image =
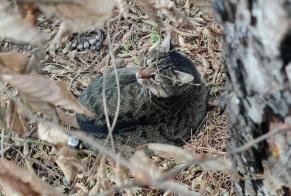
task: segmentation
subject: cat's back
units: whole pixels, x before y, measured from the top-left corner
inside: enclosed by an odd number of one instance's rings
[[[91,132],[97,132],[99,131],[105,133],[107,132],[105,116],[104,112],[103,95],[103,86],[105,89],[106,102],[108,111],[108,115],[111,120],[114,116],[117,108],[118,98],[118,92],[115,73],[114,71],[109,71],[103,75],[99,76],[91,82],[89,86],[82,91],[79,98],[80,102],[96,115],[92,118],[89,118],[83,115],[77,115],[78,122],[80,126],[86,131]],[[137,97],[141,91],[141,87],[136,81],[136,68],[121,68],[117,70],[120,93],[119,121],[126,116],[133,118],[133,112],[138,110],[139,104],[137,101]],[[105,84],[103,83],[105,78]]]

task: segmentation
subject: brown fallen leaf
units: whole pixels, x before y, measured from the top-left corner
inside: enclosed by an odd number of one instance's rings
[[[129,160],[130,164],[131,163],[132,167],[129,168],[136,180],[143,184],[152,186],[156,186],[163,189],[164,190],[173,190],[176,192],[174,193],[179,193],[178,195],[196,196],[200,195],[199,193],[192,191],[188,190],[188,186],[181,183],[176,182],[169,180],[159,180],[159,177],[161,177],[161,172],[159,168],[153,163],[153,161],[146,156],[144,151],[140,150],[137,150],[134,154]],[[148,170],[145,172],[141,172],[143,171],[138,168],[145,168]]]
[[[33,5],[33,3],[27,3],[23,4],[22,1],[16,1],[18,10],[24,21],[32,25],[36,25],[37,17],[39,13],[39,11],[36,6]]]
[[[8,105],[8,110],[6,116],[6,127],[11,130],[18,134],[17,135],[21,136],[25,133],[25,129],[23,125],[21,120],[22,120],[20,115],[18,113],[17,108],[14,102],[10,101]]]
[[[150,144],[146,144],[142,147],[146,147],[150,150],[154,152],[154,154],[155,154],[163,158],[173,159],[179,162],[181,161],[185,161],[190,160],[194,158],[194,154],[191,153],[186,151],[183,149],[176,146],[171,145],[167,144],[149,143]]]
[[[230,159],[225,157],[221,157],[221,158],[212,159],[208,160],[207,159],[199,164],[205,171],[227,171],[231,170],[232,164],[231,160]]]
[[[69,139],[69,135],[56,126],[52,126],[42,123],[38,123],[38,133],[39,139],[40,139],[54,145],[65,146],[67,143]]]
[[[23,53],[15,52],[17,51],[11,51],[13,52],[4,53],[0,53],[0,64],[1,68],[0,72],[5,73],[9,72],[22,73],[24,72],[25,68],[29,58],[29,54],[27,52]]]
[[[199,155],[193,154],[184,150],[182,148],[167,144],[162,144],[151,143],[141,146],[141,148],[147,148],[152,151],[157,155],[163,158],[172,159],[179,162],[183,161],[196,160],[200,160],[201,162],[197,165],[199,165],[205,170],[211,170],[211,171],[215,170],[219,171],[226,170],[230,170],[232,164],[229,158],[224,157],[213,159],[206,157],[200,154]]]
[[[30,195],[57,196],[61,196],[62,194],[56,191],[50,186],[44,182],[39,178],[33,174],[29,172],[29,171],[19,167],[14,163],[6,160],[4,159],[0,159],[0,185],[5,188],[6,193],[9,195],[14,195],[25,196]]]
[[[140,150],[137,150],[131,157],[129,160],[133,167],[129,168],[136,179],[142,183],[147,185],[151,184],[151,178],[157,178],[161,176],[161,172],[159,168],[154,164],[154,162],[145,155],[144,151]],[[140,172],[140,171],[138,168],[147,168],[148,173]]]
[[[5,0],[1,0],[0,3],[0,36],[6,38],[14,39],[15,40],[27,42],[33,44],[39,45],[39,46],[47,39],[47,35],[39,30],[31,24],[27,23],[16,10],[9,7],[9,3]]]
[[[62,170],[67,181],[70,182],[72,181],[73,174],[79,169],[83,170],[84,169],[81,162],[80,158],[79,158],[77,153],[76,150],[71,149],[68,147],[63,147],[58,151],[57,156],[56,162],[60,168]]]
[[[76,114],[68,113],[64,111],[59,108],[56,108],[56,110],[59,120],[61,120],[62,124],[68,126],[72,126],[79,129],[80,128],[78,123],[77,120]]]
[[[6,118],[7,112],[6,108],[0,108],[0,128],[5,129],[6,129]]]
[[[159,14],[160,13],[164,14],[166,16],[173,22],[175,26],[187,29],[191,29],[194,27],[190,19],[188,18],[177,9],[174,2],[170,0],[136,0],[137,5],[154,21],[155,21],[160,27],[162,22],[161,17]]]
[[[194,6],[199,8],[201,10],[206,13],[211,13],[212,3],[212,1],[210,0],[190,0],[190,1]]]
[[[36,2],[35,5],[42,11],[47,15],[56,15],[62,18],[63,22],[60,26],[59,30],[54,39],[52,40],[50,48],[55,49],[63,36],[68,32],[72,33],[73,32],[82,32],[87,31],[93,28],[102,27],[105,21],[106,21],[111,17],[113,9],[116,4],[116,0],[107,0],[106,3],[102,0],[83,0],[81,1],[56,1],[52,2],[48,1],[44,1]]]
[[[32,51],[27,51],[23,52],[13,51],[8,52],[0,53],[0,73],[12,74],[15,73],[23,73],[21,74],[28,73],[40,73],[41,69],[41,55],[39,51],[38,50],[34,50]]]
[[[78,100],[73,96],[62,81],[58,82],[50,79],[43,76],[34,74],[35,75],[9,74],[2,74],[2,78],[16,88],[32,101],[40,101],[49,103],[55,106],[61,106],[67,109],[72,110],[78,113],[87,114],[85,115],[92,116],[89,110],[80,104]]]

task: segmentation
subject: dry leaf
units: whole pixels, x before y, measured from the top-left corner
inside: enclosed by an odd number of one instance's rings
[[[161,26],[162,21],[161,20],[161,16],[158,15],[159,13],[160,12],[168,17],[172,22],[173,20],[174,25],[182,28],[191,29],[193,28],[193,25],[189,18],[188,18],[179,11],[176,7],[174,2],[170,0],[136,0],[137,5],[140,6],[143,11],[154,21],[159,25]]]
[[[0,71],[3,73],[8,72],[23,73],[23,71],[24,71],[29,58],[29,54],[27,53],[21,53],[14,51],[6,53],[0,53],[0,63],[1,69]]]
[[[61,120],[62,124],[68,126],[72,126],[79,129],[80,128],[78,123],[77,120],[76,114],[68,113],[64,111],[59,108],[56,108],[56,110],[59,120]]]
[[[29,172],[29,171],[19,167],[15,164],[12,162],[2,159],[0,159],[0,183],[3,188],[4,186],[6,191],[10,190],[9,191],[9,195],[16,195],[25,196],[29,195],[58,196],[63,195],[55,190],[47,184],[45,183],[39,178],[33,174]]]
[[[188,186],[177,182],[165,180],[159,180],[159,177],[161,177],[161,172],[158,167],[154,164],[152,160],[148,158],[142,150],[137,150],[134,154],[129,160],[132,166],[132,167],[129,168],[131,171],[136,180],[146,185],[150,185],[152,186],[159,185],[157,186],[165,190],[175,189],[176,193],[180,193],[180,195],[195,196],[200,194],[196,192],[188,190]],[[141,172],[140,168],[146,168],[148,172]],[[152,146],[155,147],[157,146]]]
[[[157,155],[163,158],[168,158],[173,159],[177,161],[198,160],[206,160],[198,164],[205,170],[230,170],[232,164],[229,158],[218,158],[211,160],[207,160],[207,158],[202,155],[196,155],[188,152],[181,148],[172,145],[164,144],[160,144],[150,143],[143,146],[146,147],[150,150],[151,150]]]
[[[6,117],[6,127],[11,130],[15,132],[20,136],[22,136],[25,132],[25,130],[20,118],[22,117],[18,114],[17,108],[14,102],[10,101],[8,105],[8,109]]]
[[[156,3],[155,1],[147,0],[137,0],[135,1],[138,6],[147,14],[149,18],[153,20],[153,21],[157,23],[157,25],[162,26],[162,23],[161,16],[158,15],[158,10],[155,5]]]
[[[6,129],[6,120],[7,110],[4,108],[0,108],[0,128],[5,129]]]
[[[116,0],[110,0],[106,1],[106,3],[102,0],[85,0],[81,1],[57,1],[51,2],[47,1],[37,2],[36,4],[45,14],[50,15],[56,15],[60,16],[69,28],[74,31],[86,31],[91,28],[94,28],[102,26],[104,22],[110,18],[112,14],[112,11],[116,3]]]
[[[36,6],[33,5],[33,3],[27,3],[23,4],[22,1],[16,1],[19,12],[21,15],[24,21],[32,25],[36,25],[37,18],[38,14],[38,10]]]
[[[167,187],[171,187],[175,189],[177,193],[181,193],[178,195],[189,196],[200,196],[202,195],[198,192],[190,191],[188,187],[188,185],[177,182],[171,181],[163,181],[162,183],[161,181],[161,186],[166,188]]]
[[[148,149],[152,150],[155,154],[163,158],[168,158],[173,159],[177,161],[184,161],[189,160],[194,158],[194,155],[188,152],[183,149],[172,145],[166,144],[165,144],[150,143],[145,145]]]
[[[152,160],[149,159],[142,150],[137,150],[131,157],[129,160],[133,167],[130,168],[131,171],[134,177],[138,180],[144,184],[150,184],[150,175],[151,177],[152,178],[156,178],[160,177],[161,173],[161,171],[155,165]],[[148,173],[143,173],[137,168],[147,168]]]
[[[91,114],[87,108],[83,107],[75,97],[71,93],[67,88],[63,82],[57,82],[48,78],[46,78],[40,75],[22,75],[18,74],[12,75],[4,74],[6,75],[2,75],[2,78],[13,86],[17,88],[28,98],[33,101],[38,101],[47,102],[55,106],[61,106],[67,109],[72,110],[78,113],[82,113],[90,116]]]
[[[52,126],[42,123],[38,123],[38,133],[39,139],[40,139],[49,143],[56,145],[66,145],[69,139],[69,135],[67,134],[62,130],[58,127],[56,126]]]
[[[9,4],[5,0],[1,0],[0,3],[0,37],[9,38],[20,41],[28,42],[32,44],[36,44],[40,45],[41,44],[45,41],[47,36],[32,25],[24,21],[24,20],[16,10],[14,9],[9,8]]]
[[[57,156],[56,162],[60,168],[63,172],[65,177],[68,182],[71,182],[74,172],[76,172],[76,170],[80,168],[83,169],[80,158],[79,158],[77,153],[75,150],[71,149],[68,147],[63,147],[58,151]]]
[[[106,21],[111,17],[113,9],[116,4],[116,0],[107,0],[106,3],[102,0],[84,0],[80,1],[58,1],[60,2],[54,1],[53,3],[48,1],[37,2],[36,5],[41,10],[47,15],[56,15],[62,18],[63,22],[60,27],[58,32],[53,40],[52,40],[50,48],[55,49],[59,43],[66,32],[82,32],[90,30],[97,27],[102,27],[105,21]]]
[[[209,171],[226,171],[231,169],[232,165],[231,160],[229,158],[221,157],[223,158],[218,158],[211,160],[207,160],[207,157],[206,160],[199,164],[204,170]]]
[[[196,7],[197,7],[201,10],[207,13],[211,13],[212,3],[212,1],[210,0],[190,0],[192,4]]]

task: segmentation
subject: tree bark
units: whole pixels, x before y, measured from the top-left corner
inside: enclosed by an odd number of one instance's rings
[[[228,107],[231,138],[229,146],[230,150],[239,147],[248,142],[262,135],[272,132],[279,132],[248,149],[232,156],[235,173],[234,178],[236,191],[237,195],[291,195],[291,114],[291,20],[291,1],[287,0],[214,0],[213,4],[216,17],[221,21],[224,29],[224,59],[230,84],[229,94],[231,94]]]

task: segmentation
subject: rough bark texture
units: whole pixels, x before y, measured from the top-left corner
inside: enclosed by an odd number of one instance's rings
[[[289,129],[291,125],[291,33],[291,1],[285,0],[215,0],[213,4],[216,16],[221,21],[225,31],[224,40],[224,59],[231,85],[229,92],[232,93],[229,104],[229,119],[231,134],[230,148],[236,148],[264,134],[280,129]],[[232,156],[234,167],[237,175],[234,176],[237,195],[287,195],[291,194],[291,131],[284,130],[247,150]]]

